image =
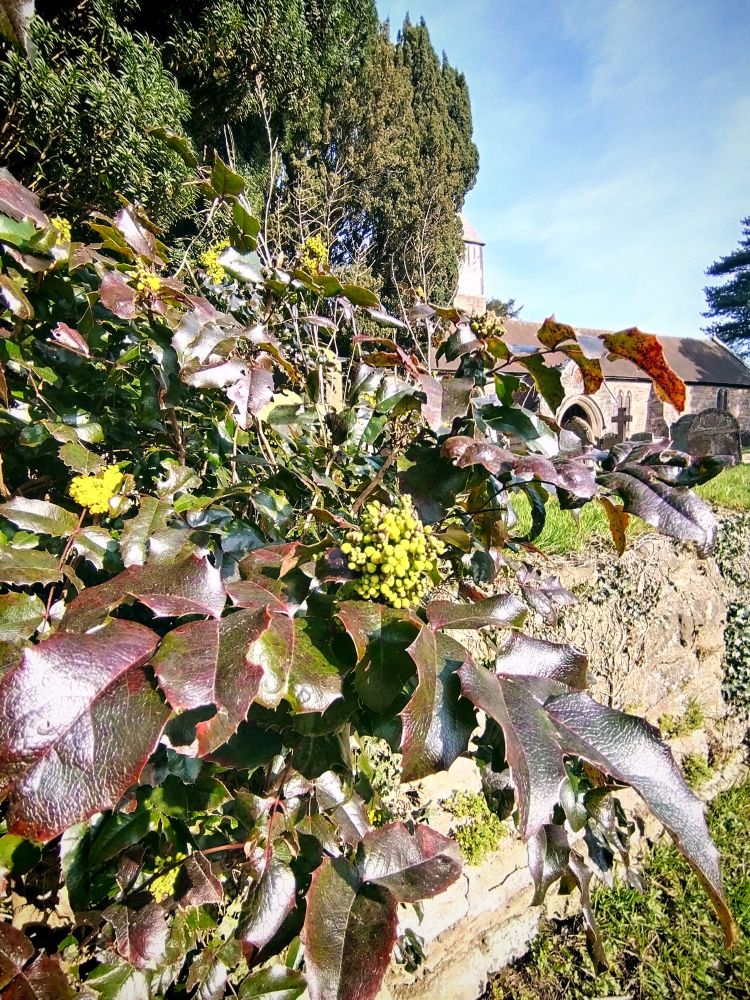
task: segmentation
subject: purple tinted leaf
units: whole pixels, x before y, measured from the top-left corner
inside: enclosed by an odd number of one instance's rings
[[[219,570],[212,566],[208,559],[191,556],[177,563],[165,564],[150,563],[143,566],[132,566],[103,584],[87,588],[67,608],[64,619],[64,627],[69,631],[82,632],[101,622],[119,605],[129,599],[136,599],[145,605],[158,617],[174,617],[197,614],[219,618],[227,601]]]
[[[396,938],[397,916],[397,901],[387,890],[375,885],[364,887],[355,868],[342,857],[334,860],[326,859],[314,874],[307,898],[307,910],[302,935],[305,946],[306,968],[310,1000],[373,1000],[380,988]]]
[[[467,415],[471,393],[475,385],[473,380],[451,377],[439,379],[426,375],[420,375],[419,380],[420,385],[426,396],[426,401],[422,406],[422,413],[430,429],[437,435],[449,433],[456,418]]]
[[[243,580],[230,584],[227,588],[227,592],[233,602],[237,607],[255,610],[266,610],[270,613],[290,615],[292,608],[283,600],[281,594],[276,592],[278,581],[268,580],[268,586],[263,585],[262,578],[249,580]]]
[[[390,891],[400,903],[414,903],[443,891],[459,877],[462,867],[460,851],[454,841],[423,824],[416,825],[413,836],[403,823],[393,823],[370,832],[360,842],[357,853],[357,868],[363,883],[377,884]]]
[[[15,978],[2,994],[3,1000],[75,1000],[76,994],[68,978],[62,970],[59,959],[55,956],[39,955],[32,964],[25,967]]]
[[[210,719],[197,723],[198,755],[208,754],[230,739],[246,716],[249,708],[258,692],[262,678],[262,668],[249,659],[249,649],[268,626],[268,617],[264,611],[246,610],[229,616],[220,622],[204,621],[189,623],[174,630],[166,636],[153,662],[158,680],[173,707],[177,709],[192,709],[214,704],[217,711]]]
[[[176,884],[174,897],[177,905],[184,909],[219,903],[223,900],[223,889],[208,860],[201,852],[197,851],[189,856],[180,870]]]
[[[136,218],[134,213],[130,207],[123,207],[117,214],[113,220],[116,228],[122,235],[126,242],[137,254],[153,263],[158,263],[160,259],[157,253],[157,241],[153,234],[146,229]]]
[[[62,347],[84,356],[89,356],[90,352],[87,342],[77,330],[62,322],[58,322],[56,326],[51,331],[51,338],[58,346]]]
[[[148,629],[133,623],[116,621],[86,635],[59,634],[24,651],[22,661],[0,679],[0,790],[9,793],[8,830],[34,840],[47,842],[69,826],[113,805],[137,778],[155,746],[169,714],[141,668],[155,648],[157,637]],[[107,746],[107,754],[99,756],[97,748]]]
[[[447,768],[467,749],[470,736],[476,724],[475,714],[469,702],[461,698],[461,690],[457,674],[458,668],[470,664],[470,657],[464,647],[446,635],[434,633],[428,626],[424,626],[408,650],[417,667],[418,683],[413,695],[401,714],[402,724],[402,780],[410,781]]]
[[[713,550],[717,531],[715,518],[709,505],[699,497],[685,488],[672,487],[660,481],[648,467],[628,464],[614,472],[600,476],[601,484],[619,494],[623,501],[623,511],[636,515],[669,537],[682,541],[692,541],[696,543],[701,554],[705,556]]]
[[[578,853],[571,849],[564,827],[546,824],[529,841],[527,846],[530,869],[536,890],[531,905],[541,905],[550,886],[562,878],[571,879],[579,886],[589,945],[597,968],[606,968],[607,962],[590,898],[590,885],[592,874]]]
[[[240,919],[238,935],[246,950],[250,946],[261,950],[272,939],[294,907],[296,895],[296,882],[294,874],[287,864],[273,854],[265,867],[257,884],[250,889],[248,899]]]
[[[552,693],[560,694],[570,690],[582,690],[586,687],[587,659],[584,653],[571,645],[555,643],[535,638],[519,632],[511,632],[498,650],[495,665],[495,672],[505,678],[525,681],[543,700]]]
[[[32,220],[41,228],[45,229],[50,226],[49,220],[39,207],[39,197],[16,181],[7,171],[3,170],[0,176],[0,212],[6,213],[17,221]]]
[[[164,959],[168,933],[164,910],[154,900],[139,909],[136,909],[116,903],[106,909],[102,915],[111,924],[115,935],[115,948],[118,954],[136,969],[153,969]]]
[[[463,693],[478,708],[485,712],[501,726],[506,741],[506,756],[511,769],[512,781],[517,794],[521,833],[525,839],[533,834],[545,823],[550,821],[552,812],[560,797],[560,786],[566,777],[562,752],[558,744],[556,732],[543,707],[528,691],[524,685],[510,680],[505,680],[472,663],[466,663],[459,670]]]
[[[518,598],[510,594],[499,594],[471,604],[463,604],[450,601],[433,601],[426,607],[427,616],[433,629],[438,630],[445,628],[458,629],[480,629],[487,626],[508,628],[521,626],[526,616],[526,608]]]
[[[119,272],[113,270],[107,272],[102,279],[100,287],[100,299],[103,306],[121,319],[130,320],[135,319],[138,314],[138,308],[135,288],[131,287]]]
[[[226,395],[235,404],[236,410],[237,422],[242,429],[246,429],[248,414],[254,415],[260,412],[273,396],[274,384],[272,372],[263,367],[254,366],[233,385],[227,389]]]
[[[502,470],[507,472],[512,470],[517,460],[517,456],[513,453],[489,442],[463,436],[451,437],[443,446],[442,454],[453,461],[460,469],[476,464],[480,464],[490,472],[496,475]]]
[[[221,360],[202,365],[195,361],[187,363],[182,369],[180,375],[182,381],[196,388],[224,388],[234,384],[246,374],[246,365],[243,361],[235,360]]]
[[[711,840],[706,824],[703,805],[688,787],[669,749],[659,737],[657,730],[645,721],[599,704],[586,694],[576,693],[555,698],[546,708],[558,731],[564,752],[580,756],[617,780],[632,786],[640,794],[654,814],[668,830],[678,847],[697,872],[712,900],[723,927],[728,947],[736,938],[736,927],[724,898],[718,853]]]
[[[322,811],[330,812],[331,817],[338,827],[341,837],[349,844],[356,845],[366,833],[372,829],[364,804],[359,795],[352,791],[348,792],[344,787],[340,776],[329,770],[315,780],[315,795]]]
[[[517,579],[525,599],[548,623],[556,624],[558,616],[557,609],[562,606],[569,606],[575,604],[577,600],[574,595],[563,587],[557,577],[553,576],[543,577],[540,571],[523,568],[517,574]]]
[[[34,947],[30,940],[19,930],[10,924],[2,922],[0,926],[0,989],[6,987],[34,954]]]

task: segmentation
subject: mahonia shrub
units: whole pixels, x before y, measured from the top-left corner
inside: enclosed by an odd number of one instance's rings
[[[0,929],[0,988],[15,996],[111,998],[269,996],[362,1000],[376,996],[398,937],[398,909],[445,890],[462,871],[458,846],[413,815],[384,824],[368,747],[387,744],[399,757],[402,781],[420,779],[468,755],[480,766],[488,805],[526,840],[538,901],[555,882],[579,886],[594,955],[604,958],[589,901],[592,872],[607,878],[617,858],[628,864],[628,822],[614,793],[622,784],[634,787],[699,874],[731,943],[735,933],[703,811],[657,731],[640,719],[597,703],[587,694],[587,658],[575,648],[534,638],[522,629],[528,605],[549,616],[573,597],[527,564],[551,495],[567,510],[601,501],[620,549],[629,514],[708,553],[716,535],[711,510],[689,490],[722,466],[673,451],[666,442],[625,443],[600,452],[516,401],[529,383],[556,410],[562,391],[555,357],[575,360],[589,393],[600,387],[603,354],[627,358],[650,374],[661,397],[682,408],[685,386],[667,369],[657,340],[634,329],[580,341],[573,329],[550,318],[541,326],[539,352],[516,355],[499,325],[475,330],[461,313],[420,302],[404,318],[388,315],[373,292],[341,280],[327,268],[284,268],[266,258],[241,177],[217,158],[199,177],[206,211],[231,219],[227,240],[210,257],[171,274],[157,228],[134,205],[90,222],[91,243],[71,242],[71,231],[6,173],[0,174],[0,436],[0,796],[0,880],[5,894]],[[534,517],[528,534],[518,532],[509,499],[518,491],[529,497]],[[459,641],[458,633],[482,630],[493,655],[482,663]],[[436,344],[453,371],[426,363],[418,343]],[[412,933],[396,949],[412,963],[418,950]],[[503,589],[513,577],[524,600]]]

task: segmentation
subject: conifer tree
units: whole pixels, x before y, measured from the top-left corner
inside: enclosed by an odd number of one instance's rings
[[[742,234],[738,247],[731,254],[716,261],[707,270],[707,276],[729,279],[705,289],[708,309],[704,314],[707,318],[718,320],[707,327],[707,332],[716,336],[741,355],[750,356],[750,216],[741,220]]]

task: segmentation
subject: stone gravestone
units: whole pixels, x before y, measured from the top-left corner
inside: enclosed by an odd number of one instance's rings
[[[671,427],[670,432],[670,437],[673,448],[676,450],[687,453],[690,451],[688,440],[689,432],[693,422],[696,418],[697,414],[685,414],[678,419]]]
[[[738,422],[730,412],[714,408],[709,408],[696,415],[687,432],[688,453],[698,456],[715,456],[726,455],[734,457],[737,461],[741,460],[740,430]]]
[[[639,443],[648,442],[652,442],[654,439],[654,435],[649,430],[644,432],[638,432],[631,435],[630,440],[634,442],[641,442]]]

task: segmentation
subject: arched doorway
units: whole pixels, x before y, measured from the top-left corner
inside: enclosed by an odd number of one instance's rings
[[[557,420],[560,426],[575,433],[584,443],[593,444],[604,434],[604,421],[597,405],[589,398],[580,396],[564,402],[557,413]]]

